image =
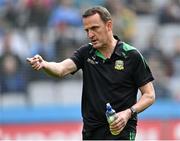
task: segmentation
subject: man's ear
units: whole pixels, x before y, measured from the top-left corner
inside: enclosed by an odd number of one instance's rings
[[[108,20],[106,24],[108,31],[112,31],[112,21],[110,20],[109,21]]]

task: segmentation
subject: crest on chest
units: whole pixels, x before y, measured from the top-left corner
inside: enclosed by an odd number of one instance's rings
[[[115,63],[114,69],[119,70],[124,70],[124,61],[120,60],[116,60]]]

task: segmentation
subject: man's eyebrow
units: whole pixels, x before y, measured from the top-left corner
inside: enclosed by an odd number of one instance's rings
[[[83,29],[86,30],[94,28],[99,27],[99,25],[93,25],[93,26],[85,28]]]

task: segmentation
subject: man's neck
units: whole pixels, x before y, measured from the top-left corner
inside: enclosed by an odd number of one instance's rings
[[[104,56],[106,58],[110,58],[112,54],[117,43],[117,40],[113,37],[107,42],[109,43],[102,48],[98,49]]]

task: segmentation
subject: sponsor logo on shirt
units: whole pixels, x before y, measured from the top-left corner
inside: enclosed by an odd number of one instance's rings
[[[88,63],[94,64],[92,65],[98,64],[98,62],[89,58],[87,60]]]

